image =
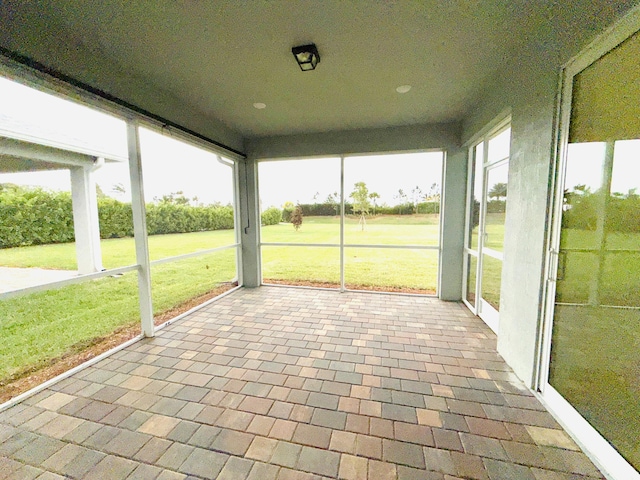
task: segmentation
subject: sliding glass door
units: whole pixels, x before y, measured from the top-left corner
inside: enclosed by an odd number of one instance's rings
[[[635,478],[634,471],[640,469],[640,84],[640,31],[604,54],[589,58],[593,51],[580,58],[568,69],[563,102],[563,145],[558,172],[554,229],[550,253],[550,277],[548,291],[547,326],[548,384],[542,386],[543,394],[550,399],[559,398],[556,404],[580,415],[598,434],[583,435],[584,439],[593,438],[590,447],[618,472],[613,478]]]

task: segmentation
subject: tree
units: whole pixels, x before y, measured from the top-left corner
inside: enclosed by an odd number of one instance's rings
[[[178,192],[173,192],[167,195],[167,193],[161,197],[154,197],[154,201],[158,203],[162,203],[176,205],[190,205],[191,200],[185,196],[183,191],[176,191]],[[193,200],[197,202],[197,196]]]
[[[300,228],[303,222],[303,218],[302,207],[298,204],[291,215],[291,222],[296,230],[297,232]]]
[[[328,195],[326,200],[325,201],[326,204],[330,205],[334,208],[336,216],[337,215],[339,215],[339,209],[340,205],[339,200],[339,196],[337,192],[335,192]]]
[[[101,199],[108,198],[108,197],[104,192],[98,183],[97,185],[96,183],[96,195],[97,199]]]
[[[424,198],[428,201],[440,202],[440,188],[438,184],[434,182],[430,187],[429,191],[428,192]]]
[[[500,182],[493,185],[488,194],[489,198],[496,198],[497,200],[501,200],[507,196],[507,183]]]
[[[418,205],[422,199],[423,195],[422,191],[419,186],[417,186],[411,190],[411,195],[414,213],[418,214]]]
[[[282,221],[290,223],[291,221],[291,217],[295,208],[295,204],[294,203],[290,201],[286,201],[282,206],[283,210],[282,215]]]
[[[126,190],[123,184],[121,183],[117,183],[112,186],[112,192],[116,194],[117,195],[123,196],[126,194]]]
[[[373,192],[369,194],[369,198],[372,200],[373,204],[373,214],[375,217],[376,213],[377,201],[380,197],[380,196],[377,192]]]
[[[403,189],[399,189],[397,194],[393,197],[398,201],[399,214],[402,214],[402,209],[403,205],[407,203],[407,196],[404,192]]]
[[[360,215],[359,223],[363,231],[366,224],[366,216],[369,212],[370,205],[368,188],[364,182],[356,182],[354,185],[354,191],[349,195],[353,200],[353,212]]]

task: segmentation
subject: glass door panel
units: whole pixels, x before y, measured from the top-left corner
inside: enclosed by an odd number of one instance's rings
[[[482,259],[480,263],[480,298],[478,314],[494,331],[498,330],[503,247],[505,235],[505,219],[507,199],[508,165],[508,160],[502,160],[485,168],[485,181],[482,208],[480,247],[480,255]],[[500,139],[499,147],[500,155],[505,153],[502,148],[504,131],[489,142],[489,154],[491,153],[492,141]],[[504,132],[510,132],[509,128]]]
[[[549,312],[552,322],[548,383],[636,470],[640,470],[640,254],[640,104],[640,71],[637,67],[640,50],[640,33],[636,33],[580,71],[568,74],[571,104],[568,126],[568,140],[561,163],[553,247],[558,253],[556,280],[550,283]],[[619,467],[623,459],[613,459]]]
[[[485,251],[489,249],[496,253],[503,251],[506,207],[507,197],[508,163],[501,163],[499,166],[487,168],[487,182],[485,201],[484,231],[483,248]]]
[[[640,140],[602,144],[570,145],[568,149],[558,267],[552,337],[549,383],[636,468],[640,468],[640,447],[637,440],[640,429],[640,270],[640,197],[640,177],[635,172],[640,171]]]
[[[484,254],[482,264],[482,274],[481,278],[483,307],[481,313],[481,317],[490,315],[492,310],[499,312],[501,279],[502,261],[494,258],[488,255]]]
[[[487,163],[492,164],[505,159],[509,157],[511,132],[509,127],[488,140]]]
[[[475,313],[477,313],[477,293],[479,234],[483,179],[484,142],[480,142],[471,149],[468,173],[469,171],[467,202],[467,224],[465,245],[464,300],[468,307]]]

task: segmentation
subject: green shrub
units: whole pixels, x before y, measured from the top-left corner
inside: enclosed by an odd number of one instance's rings
[[[291,223],[291,218],[294,211],[294,207],[292,206],[290,207],[284,207],[282,211],[282,221],[287,223]]]
[[[599,213],[603,199],[600,192],[577,195],[566,195],[567,202],[562,217],[562,227],[567,228],[596,231]],[[606,222],[605,227],[607,232],[634,233],[640,232],[640,195],[631,193],[623,196],[610,196],[607,200]]]
[[[147,230],[149,235],[217,230],[234,228],[233,208],[230,204],[226,206],[218,205],[196,206],[166,203],[162,202],[158,204],[150,204],[146,205],[147,219]]]
[[[300,204],[301,209],[304,216],[336,216],[340,214],[340,205],[337,203],[319,203],[315,204]]]
[[[275,225],[279,224],[282,220],[283,216],[281,210],[275,207],[270,207],[262,213],[261,218],[261,222],[263,226],[271,225]]]
[[[419,203],[415,206],[409,202],[390,207],[391,206],[379,206],[375,209],[378,214],[393,215],[411,215],[415,213],[422,214],[436,214],[440,213],[440,203],[436,201],[432,201],[428,202],[423,202]]]
[[[121,202],[111,198],[100,198],[98,201],[98,208],[100,232],[101,238],[120,238],[133,236],[133,222],[131,204]]]
[[[3,185],[0,191],[0,248],[31,245],[68,242],[73,241],[74,237],[71,196],[69,192],[50,192],[39,188],[27,189],[12,185]]]
[[[29,188],[5,184],[0,184],[0,248],[45,244],[70,242],[75,240],[71,194],[67,192],[54,192],[36,188]],[[230,229],[234,229],[234,211],[231,205],[219,205],[195,206],[165,202],[146,205],[147,219],[147,230],[150,235]],[[131,205],[108,197],[98,198],[98,210],[101,238],[119,238],[133,235],[133,225]]]

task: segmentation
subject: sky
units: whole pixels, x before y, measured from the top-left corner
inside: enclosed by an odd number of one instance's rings
[[[434,183],[440,188],[442,180],[442,151],[422,153],[377,155],[346,157],[344,178],[345,192],[345,200],[349,201],[349,195],[353,192],[355,183],[364,181],[370,193],[374,192],[380,194],[378,205],[386,204],[390,206],[398,204],[398,190],[402,189],[409,197],[417,186],[425,195]],[[259,184],[260,196],[263,209],[273,206],[281,207],[285,202],[300,203],[313,203],[315,195],[318,203],[324,202],[329,194],[340,193],[340,158],[322,158],[318,159],[290,160],[261,162],[259,166]]]
[[[22,133],[35,134],[49,141],[85,146],[101,152],[108,156],[127,157],[126,126],[124,121],[90,108],[28,87],[0,77],[0,129],[18,130]],[[182,190],[188,198],[198,197],[199,203],[208,204],[219,202],[225,204],[233,201],[231,168],[218,162],[216,155],[152,130],[141,128],[140,134],[145,200],[150,203],[154,198]],[[128,166],[127,162],[107,163],[96,171],[96,182],[104,193],[123,201],[130,201],[131,193]],[[14,183],[20,185],[38,186],[53,190],[70,191],[70,175],[68,170],[11,174],[0,174],[0,183]],[[125,194],[113,190],[116,185],[124,186]]]
[[[31,134],[35,132],[41,137],[50,141],[81,145],[111,156],[127,158],[126,126],[124,121],[86,106],[42,92],[0,77],[0,129],[21,130]],[[141,129],[140,136],[146,202],[180,190],[189,198],[197,197],[200,203],[207,204],[219,202],[225,204],[232,201],[232,187],[231,168],[218,162],[216,155],[156,131]],[[442,182],[442,152],[346,157],[345,162],[345,196],[347,200],[356,182],[365,182],[369,190],[380,195],[378,204],[394,205],[398,203],[398,190],[402,189],[410,201],[412,191],[418,187],[424,195],[431,190],[432,184],[439,192]],[[281,207],[285,202],[302,203],[323,202],[329,194],[340,191],[340,158],[323,158],[315,159],[261,162],[259,166],[259,178],[261,205],[263,209],[273,206]],[[595,190],[600,186],[604,143],[595,143],[569,145],[567,188],[584,183]],[[640,140],[617,141],[611,191],[625,193],[634,188],[640,189]],[[129,173],[126,162],[105,165],[96,172],[96,180],[103,192],[120,200],[130,201]],[[40,173],[0,174],[0,183],[39,186],[54,190],[70,190],[70,177],[67,169]],[[499,135],[495,140],[497,152],[503,143]],[[125,189],[124,195],[113,188],[120,185]]]
[[[592,143],[570,144],[567,153],[567,164],[565,188],[570,189],[578,185],[586,185],[594,192],[601,187],[603,162],[606,144],[602,142],[590,142]],[[635,187],[640,194],[640,140],[624,140],[615,142],[614,153],[614,164],[612,173],[611,192],[626,194]]]

